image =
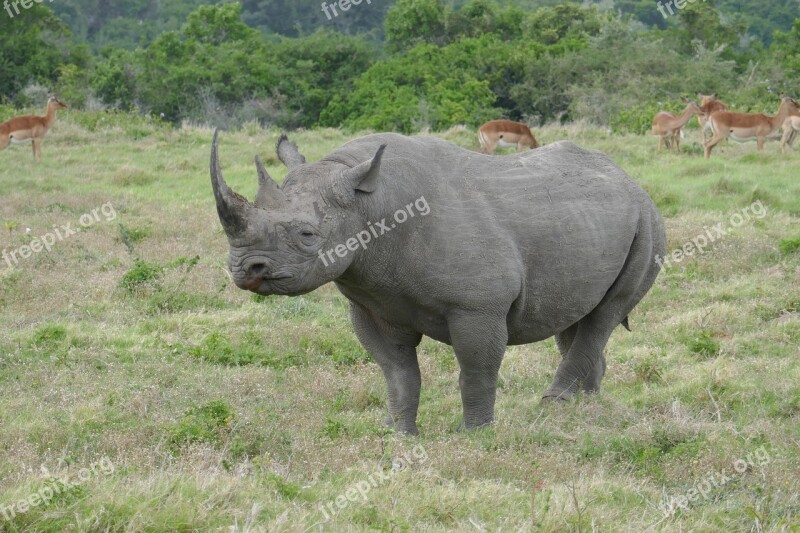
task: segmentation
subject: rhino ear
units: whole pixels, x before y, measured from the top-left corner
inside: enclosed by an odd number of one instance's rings
[[[354,189],[362,192],[371,193],[375,191],[377,187],[382,157],[386,147],[384,143],[379,148],[375,156],[370,160],[362,163],[348,170],[343,173],[344,180]]]
[[[289,141],[287,136],[284,132],[280,137],[276,144],[276,150],[278,157],[283,164],[290,170],[305,163],[306,161],[305,157],[300,153],[295,143]]]
[[[259,189],[256,198],[255,205],[260,208],[267,209],[279,209],[285,206],[286,201],[284,193],[278,186],[276,182],[270,177],[263,164],[259,156],[255,156],[255,163],[257,168],[259,183]]]

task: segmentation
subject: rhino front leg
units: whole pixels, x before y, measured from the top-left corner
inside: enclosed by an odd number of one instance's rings
[[[480,427],[494,422],[494,409],[499,370],[506,348],[508,337],[505,316],[496,317],[479,314],[461,314],[448,319],[451,341],[460,366],[459,382],[462,400],[464,418],[463,425],[467,429]]]
[[[401,330],[370,314],[368,310],[351,301],[351,319],[357,336],[363,347],[371,354],[383,372],[388,387],[388,405],[389,415],[386,422],[399,431],[415,435],[419,433],[416,423],[421,385],[421,379],[416,350],[421,340],[421,334]]]

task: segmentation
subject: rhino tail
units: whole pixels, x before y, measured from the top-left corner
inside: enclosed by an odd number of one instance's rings
[[[621,322],[621,326],[622,324],[624,328],[630,332],[631,330],[631,329],[629,325],[628,316],[626,316]]]

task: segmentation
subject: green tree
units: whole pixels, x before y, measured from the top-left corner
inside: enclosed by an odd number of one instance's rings
[[[58,77],[59,67],[73,64],[79,71],[87,67],[89,60],[88,48],[73,43],[69,29],[47,8],[35,4],[13,18],[7,17],[5,12],[0,15],[0,32],[6,44],[0,48],[0,97],[14,99],[28,82],[37,82],[54,89]],[[29,102],[19,102],[25,105]]]
[[[388,11],[384,24],[387,43],[394,49],[408,49],[419,43],[427,43],[444,44],[446,40],[445,5],[444,0],[400,0]]]
[[[408,132],[417,131],[423,128],[443,129],[459,123],[477,125],[502,113],[494,105],[496,97],[490,88],[488,81],[476,78],[470,68],[465,68],[471,58],[467,56],[460,56],[448,48],[443,49],[431,44],[421,44],[411,49],[407,54],[376,63],[358,79],[352,92],[337,95],[322,113],[321,120],[322,125],[343,125],[352,129],[369,129]]]
[[[136,100],[136,75],[133,64],[134,54],[124,50],[113,50],[104,60],[97,63],[92,73],[90,84],[97,97],[110,106],[127,111],[134,108]]]
[[[784,69],[788,77],[793,78],[795,82],[800,81],[800,18],[795,19],[791,30],[787,32],[776,32],[775,39],[772,49],[777,60]]]
[[[703,3],[688,4],[678,14],[681,30],[679,34],[679,41],[682,45],[683,51],[688,54],[692,53],[693,41],[699,41],[707,48],[712,49],[722,46],[726,48],[725,58],[733,58],[733,49],[739,42],[744,30],[743,26],[739,23],[728,23],[724,22],[720,13],[716,7],[716,0],[707,0]]]

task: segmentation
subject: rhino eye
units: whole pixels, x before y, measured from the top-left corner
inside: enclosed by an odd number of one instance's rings
[[[296,234],[297,236],[296,240],[303,246],[313,247],[317,243],[319,239],[318,235],[312,228],[306,227],[298,230]]]

